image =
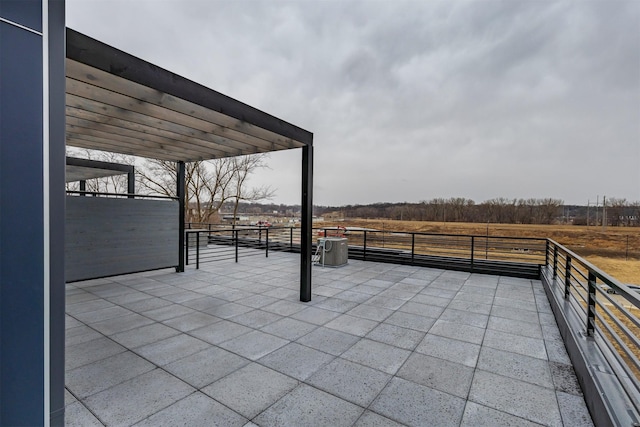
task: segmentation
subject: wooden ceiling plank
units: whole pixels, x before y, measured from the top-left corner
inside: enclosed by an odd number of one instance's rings
[[[147,102],[208,121],[212,123],[269,141],[284,148],[298,148],[304,146],[304,143],[254,125],[245,121],[234,118],[202,106],[131,81],[75,61],[67,59],[66,69],[67,76],[77,80],[109,90],[128,95]]]
[[[159,150],[149,150],[138,147],[133,148],[129,145],[120,143],[116,140],[112,139],[99,138],[74,132],[67,131],[66,137],[67,145],[77,147],[111,152],[115,152],[123,154],[156,159],[163,160],[168,160],[175,161],[176,159],[171,156],[172,152],[163,152]]]
[[[171,149],[167,150],[164,145],[151,142],[136,143],[133,138],[121,136],[68,124],[66,128],[67,138],[67,144],[78,147],[94,149],[163,160],[182,160],[188,162],[195,161],[208,160],[212,158],[206,153],[198,151],[182,149]],[[241,155],[257,153],[253,150],[250,152],[242,152]],[[87,141],[91,143],[89,146]]]
[[[83,108],[88,103],[99,103],[111,107],[116,107],[121,117],[125,118],[131,112],[137,113],[151,118],[156,120],[174,123],[206,133],[212,136],[217,135],[215,125],[206,122],[180,113],[176,113],[169,110],[122,95],[99,88],[84,84],[80,82],[67,80],[67,96],[74,95],[77,108]],[[229,143],[240,149],[255,146],[255,144],[251,144],[229,138],[225,138]]]
[[[94,129],[108,133],[142,139],[160,144],[175,144],[177,148],[188,148],[191,150],[201,152],[205,156],[213,154],[216,157],[222,157],[228,154],[212,148],[207,148],[192,144],[188,141],[181,139],[177,139],[162,137],[142,131],[120,126],[113,125],[76,117],[71,116],[67,116],[67,123],[75,126]]]
[[[67,131],[73,133],[99,137],[106,139],[111,139],[119,141],[119,142],[128,144],[134,147],[139,146],[143,148],[151,148],[163,151],[178,151],[169,146],[164,143],[158,143],[140,138],[120,135],[116,135],[101,131],[94,128],[89,128],[78,126],[68,123],[66,125]]]
[[[138,146],[134,147],[126,144],[121,144],[112,139],[106,139],[74,132],[67,130],[67,145],[75,147],[84,148],[95,150],[107,151],[152,159],[172,161],[181,160],[189,162],[209,160],[211,158],[194,155],[176,159],[174,151],[170,151],[158,149],[145,149]]]
[[[292,148],[288,145],[283,145],[251,136],[190,115],[172,110],[129,96],[112,91],[87,83],[72,79],[67,77],[66,93],[75,95],[82,98],[94,100],[126,110],[133,111],[162,120],[169,121],[197,129],[233,140],[243,144],[269,149],[275,146],[285,149]]]
[[[145,115],[120,109],[84,99],[67,93],[67,116],[85,118],[106,123],[122,123],[131,127],[140,126],[157,135],[173,138],[177,135],[179,139],[187,138],[194,144],[207,148],[228,152],[230,156],[241,155],[241,149],[234,143],[223,138],[215,136],[199,130],[168,122],[157,120]]]

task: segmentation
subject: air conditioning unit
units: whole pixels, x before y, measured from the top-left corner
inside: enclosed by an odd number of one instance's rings
[[[318,253],[319,255],[317,263],[324,266],[336,267],[346,265],[348,261],[348,242],[347,238],[330,237],[326,238],[322,238],[318,239]]]

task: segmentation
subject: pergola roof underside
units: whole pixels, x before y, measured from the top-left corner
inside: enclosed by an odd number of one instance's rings
[[[66,132],[68,145],[170,161],[195,161],[304,147],[304,143],[186,100],[140,84],[71,59],[66,59]]]
[[[118,171],[88,167],[77,166],[71,165],[66,165],[65,182],[74,182],[98,178],[108,177],[113,176],[127,174],[127,172],[122,171]]]

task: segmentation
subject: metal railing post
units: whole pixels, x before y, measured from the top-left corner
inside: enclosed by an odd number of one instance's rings
[[[266,243],[266,256],[268,259],[269,247],[269,230],[267,227],[266,232],[266,237],[265,235]]]
[[[554,245],[553,262],[553,277],[554,279],[557,278],[557,274],[558,254],[558,249],[556,245]]]
[[[199,269],[199,265],[200,247],[200,233],[198,232],[196,232],[196,269]]]
[[[487,234],[485,244],[485,260],[488,260],[488,244],[489,238]]]
[[[588,276],[588,305],[587,320],[586,324],[587,328],[587,334],[589,337],[593,337],[595,328],[596,296],[596,277],[593,272],[589,271]]]
[[[290,251],[293,252],[293,229],[291,226],[290,231]]]
[[[415,233],[412,233],[412,238],[411,255],[411,262],[412,266],[414,264],[415,246]]]
[[[367,241],[367,230],[364,230],[363,247],[363,260],[366,261],[366,257]]]
[[[233,232],[235,235],[235,261],[237,264],[238,260],[238,230],[234,229]]]
[[[470,261],[470,268],[472,274],[474,271],[474,256],[475,240],[475,236],[471,236]]]
[[[189,243],[189,234],[191,233],[184,233],[186,234],[185,243],[185,265],[189,265],[189,249],[188,251]]]
[[[545,265],[548,266],[549,264],[549,257],[550,247],[550,243],[549,239],[546,240],[545,257]]]
[[[569,298],[570,294],[571,280],[571,270],[572,260],[571,258],[568,254],[567,257],[565,265],[565,290],[564,294],[565,298]]]

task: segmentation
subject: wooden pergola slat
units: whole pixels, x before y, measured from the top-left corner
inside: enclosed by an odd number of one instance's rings
[[[154,134],[178,141],[186,141],[192,144],[221,151],[225,157],[251,154],[231,144],[230,140],[196,129],[170,122],[155,119],[145,115],[129,111],[126,116],[120,113],[121,108],[108,106],[83,99],[67,93],[67,117],[74,117],[87,119],[99,123],[106,123],[137,130],[144,133],[148,132]]]
[[[264,129],[260,128],[249,123],[211,110],[196,104],[123,79],[108,73],[71,60],[67,60],[67,77],[97,88],[103,89],[133,98],[143,103],[149,104],[169,110],[167,114],[172,112],[184,114],[188,116],[197,118],[220,127],[215,127],[215,133],[225,135],[230,138],[258,145],[264,145],[264,142],[271,144],[274,149],[283,149],[298,148],[305,144]]]
[[[106,106],[114,106],[121,109],[121,117],[126,118],[129,111],[144,115],[157,120],[176,123],[208,134],[212,137],[224,138],[225,144],[238,149],[247,154],[257,152],[274,151],[291,147],[277,147],[271,142],[249,136],[241,133],[201,119],[141,101],[131,97],[113,92],[71,79],[67,79],[67,94],[75,96],[85,101],[78,100],[81,108],[84,103],[97,101]],[[189,158],[184,158],[186,153],[179,149],[175,149],[174,157],[179,158],[184,161],[193,161]],[[166,149],[172,149],[172,145],[168,144]]]
[[[147,142],[161,144],[172,143],[179,147],[186,147],[195,152],[200,152],[202,156],[213,154],[217,157],[224,157],[228,156],[227,152],[213,148],[210,143],[207,147],[204,142],[194,143],[195,139],[184,137],[185,139],[177,137],[170,137],[165,134],[161,136],[143,129],[134,130],[127,126],[120,126],[98,122],[92,120],[71,116],[67,116],[67,124],[74,126],[77,132],[81,129],[96,130],[111,134],[116,138],[123,136],[137,139],[142,138]]]

